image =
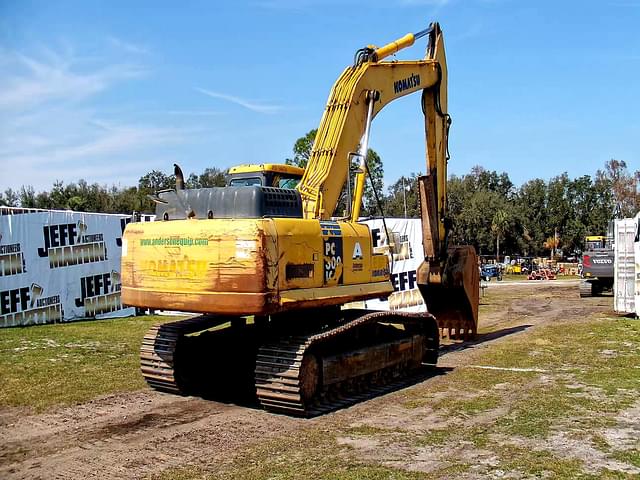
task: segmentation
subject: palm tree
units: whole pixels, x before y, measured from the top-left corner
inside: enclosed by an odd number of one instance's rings
[[[508,218],[507,214],[504,210],[500,209],[495,212],[492,222],[491,230],[496,236],[496,262],[499,262],[499,257],[500,251],[499,249],[501,236],[502,238],[508,226]]]
[[[560,239],[557,232],[557,228],[554,232],[554,236],[550,237],[546,238],[548,239],[543,243],[544,248],[548,249],[551,251],[550,258],[552,261],[558,248],[560,243]]]

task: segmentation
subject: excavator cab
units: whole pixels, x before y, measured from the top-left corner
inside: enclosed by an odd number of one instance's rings
[[[606,236],[587,236],[585,239],[585,250],[590,250],[601,249],[605,248],[606,242]]]
[[[227,184],[229,186],[252,186],[257,185],[269,187],[292,189],[296,187],[301,179],[305,169],[292,165],[264,163],[266,164],[246,164],[235,166],[229,169]]]

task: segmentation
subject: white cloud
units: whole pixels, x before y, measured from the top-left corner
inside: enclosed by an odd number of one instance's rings
[[[213,110],[170,110],[166,112],[171,115],[190,116],[215,116],[222,115],[222,112]]]
[[[16,110],[37,106],[50,101],[63,100],[67,101],[84,99],[106,89],[116,82],[140,76],[144,73],[144,69],[136,65],[124,64],[111,65],[92,71],[81,72],[75,58],[66,56],[62,57],[57,53],[46,49],[43,60],[16,52],[8,54],[4,58],[3,71],[12,73],[5,73],[0,80],[0,111],[9,109]]]
[[[65,118],[64,124],[49,130],[43,125],[44,134],[33,135],[34,125],[22,133],[18,133],[0,140],[0,170],[1,188],[11,187],[15,188],[22,184],[31,184],[38,188],[49,188],[54,179],[62,179],[68,182],[77,180],[86,176],[94,181],[98,177],[104,177],[108,170],[111,179],[116,180],[134,164],[141,165],[136,159],[139,155],[149,156],[149,149],[155,149],[182,142],[194,132],[182,129],[152,126],[111,124],[103,122],[86,122]],[[44,114],[40,120],[45,122],[52,114]],[[51,176],[42,176],[43,171],[56,172]],[[103,171],[100,176],[95,168],[101,167]],[[141,172],[148,171],[148,167],[139,167]],[[62,130],[73,133],[61,134]]]
[[[84,141],[50,148],[45,152],[14,157],[14,161],[24,162],[35,165],[94,158],[134,151],[139,148],[152,145],[157,146],[182,140],[182,135],[174,129],[152,127],[130,126],[119,126],[106,133]]]
[[[201,88],[196,88],[196,90],[205,95],[239,105],[256,113],[273,114],[282,110],[281,106],[262,103],[257,102],[230,95]]]
[[[111,90],[121,83],[138,78],[148,70],[139,65],[115,63],[106,58],[75,56],[71,48],[56,50],[44,50],[38,56],[15,52],[0,51],[0,63],[5,73],[0,80],[0,184],[0,190],[7,188],[19,189],[21,185],[32,185],[38,190],[51,188],[52,182],[58,178],[68,183],[84,178],[91,182],[102,180],[114,181],[136,179],[151,168],[157,168],[157,164],[146,165],[140,158],[153,158],[165,153],[161,150],[169,145],[181,143],[194,134],[195,130],[158,125],[152,122],[136,123],[126,118],[127,114],[113,112],[118,110],[118,105],[110,105],[111,115],[92,101],[97,93]]]
[[[110,44],[116,48],[129,53],[140,55],[145,55],[150,53],[150,49],[145,46],[139,45],[131,42],[125,41],[119,38],[112,36],[108,36],[107,40]]]
[[[19,172],[14,169],[13,171],[6,170],[4,166],[0,165],[0,174],[7,175],[3,188],[10,187],[15,191],[19,191],[22,186],[32,185],[36,192],[51,189],[55,180],[62,180],[65,184],[76,183],[81,179],[85,179],[90,184],[96,182],[109,185],[114,184],[124,186],[136,185],[139,178],[145,173],[158,165],[153,165],[153,161],[158,161],[157,157],[152,160],[145,156],[136,160],[132,160],[120,165],[116,172],[112,163],[108,162],[102,162],[78,163],[74,165],[55,165],[33,166],[29,165],[21,168]],[[171,165],[172,161],[161,161],[161,165]],[[20,181],[24,178],[28,178],[27,182]]]

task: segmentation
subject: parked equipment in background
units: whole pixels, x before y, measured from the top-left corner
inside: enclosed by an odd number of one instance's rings
[[[490,282],[491,278],[495,278],[499,281],[502,281],[503,277],[502,270],[501,266],[496,264],[484,264],[481,268],[481,278]]]
[[[582,270],[579,291],[581,297],[599,296],[605,291],[612,291],[614,280],[614,261],[613,238],[613,222],[610,222],[609,234],[607,237],[601,236],[590,236],[586,237],[585,245],[585,250],[582,255]]]
[[[541,268],[532,271],[528,276],[528,280],[556,280],[556,275],[551,269],[545,268]]]
[[[379,391],[438,359],[439,327],[454,330],[460,336],[477,332],[479,281],[477,257],[472,246],[453,247],[448,244],[447,191],[448,133],[451,119],[447,111],[447,73],[443,35],[437,22],[425,30],[378,48],[369,46],[358,51],[354,65],[347,67],[332,89],[306,169],[296,189],[281,188],[273,182],[236,186],[160,192],[157,199],[157,222],[129,225],[124,235],[122,296],[126,304],[203,313],[190,319],[154,327],[145,337],[141,351],[142,373],[150,386],[176,393],[202,392],[205,385],[218,395],[229,391],[232,384],[255,394],[261,405],[268,410],[307,416],[353,402],[372,389]],[[419,178],[424,258],[415,278],[430,313],[344,309],[346,303],[388,296],[391,292],[389,258],[394,252],[375,252],[369,227],[358,222],[368,168],[366,161],[372,119],[385,105],[401,97],[419,91],[426,132],[427,175]],[[429,40],[424,61],[381,61],[425,35]],[[347,212],[335,212],[341,197],[346,196]],[[359,164],[354,180],[350,178],[352,158]]]

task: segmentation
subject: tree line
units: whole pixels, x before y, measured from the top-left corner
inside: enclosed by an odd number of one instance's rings
[[[536,178],[516,187],[505,172],[489,171],[479,166],[472,168],[470,173],[461,176],[451,175],[448,182],[448,216],[452,221],[451,241],[455,244],[469,244],[474,246],[479,254],[488,255],[515,254],[529,256],[549,255],[554,250],[567,257],[583,250],[585,235],[606,235],[611,219],[634,216],[640,209],[640,171],[630,173],[625,162],[612,159],[592,177],[588,175],[572,178],[565,172],[548,180]],[[385,206],[387,216],[404,216],[405,204],[408,217],[415,218],[420,216],[416,173],[400,179],[390,186]]]
[[[480,166],[473,167],[470,173],[462,176],[451,175],[448,180],[448,216],[453,226],[449,236],[454,244],[472,244],[478,253],[486,255],[515,254],[527,256],[541,256],[557,251],[567,257],[582,250],[586,235],[606,235],[609,223],[615,217],[620,218],[634,216],[640,209],[640,170],[630,173],[624,161],[611,159],[593,177],[586,175],[571,179],[566,172],[547,181],[539,178],[529,180],[519,187],[515,186],[506,172],[489,171]],[[381,157],[369,148],[367,162],[372,181],[366,184],[363,201],[363,215],[416,218],[420,217],[419,195],[417,183],[419,172],[401,177],[387,189],[386,195],[382,191],[384,170]],[[285,163],[306,167],[317,131],[312,130],[294,142],[293,157],[287,159]],[[380,196],[381,206],[378,205],[371,182]],[[341,215],[342,202],[335,214]],[[356,171],[352,165],[352,175]]]
[[[51,190],[36,193],[32,186],[22,186],[20,190],[7,189],[4,193],[0,193],[0,205],[27,208],[70,210],[90,212],[131,214],[132,212],[153,213],[155,209],[155,203],[148,197],[158,191],[175,188],[176,179],[174,174],[167,174],[159,170],[153,170],[140,178],[137,186],[123,187],[101,185],[97,183],[89,184],[84,180],[80,180],[76,183],[65,184],[61,181],[55,181]],[[193,173],[185,180],[185,187],[190,188],[203,188],[225,185],[225,172],[214,167],[205,169],[200,175]]]
[[[565,173],[547,180],[535,178],[516,188],[506,172],[489,171],[477,165],[466,175],[450,175],[448,183],[448,216],[453,226],[450,235],[452,243],[473,245],[480,255],[517,254],[529,256],[548,255],[551,249],[558,250],[567,257],[583,249],[585,235],[605,235],[611,218],[634,216],[640,209],[640,171],[630,172],[624,161],[612,159],[592,177],[587,175],[571,178]],[[153,170],[140,178],[136,186],[125,187],[90,184],[84,180],[73,183],[54,182],[52,190],[37,192],[30,186],[22,186],[18,191],[9,188],[0,194],[0,205],[48,209],[69,209],[79,211],[129,214],[133,212],[152,213],[155,207],[149,196],[158,190],[175,188],[175,175]],[[366,184],[362,212],[363,216],[378,216],[419,218],[420,214],[417,180],[419,172],[401,177],[383,192],[383,160],[373,149],[368,150],[367,163],[371,178]],[[225,185],[227,172],[211,166],[199,174],[193,173],[185,180],[186,188],[205,188]],[[285,163],[305,167],[309,159],[316,131],[312,130],[294,142],[292,158],[286,158]],[[346,202],[346,189],[334,214],[339,216],[344,213]],[[356,168],[354,164],[351,169],[353,179]]]

